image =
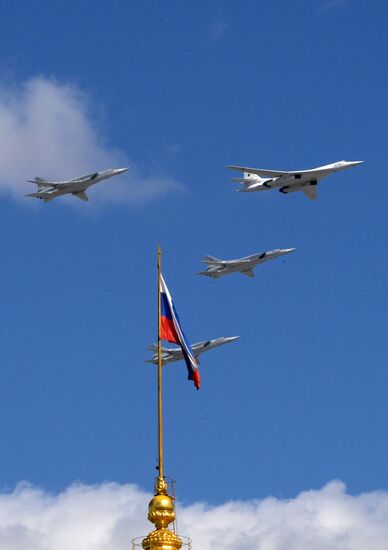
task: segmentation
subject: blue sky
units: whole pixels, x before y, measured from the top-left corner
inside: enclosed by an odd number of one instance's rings
[[[317,488],[340,478],[352,493],[388,488],[387,457],[388,367],[386,346],[387,204],[386,159],[387,144],[386,3],[357,0],[278,2],[73,2],[62,3],[44,1],[9,3],[0,8],[3,27],[0,39],[0,219],[2,264],[0,282],[2,360],[0,434],[0,486],[9,490],[21,479],[56,492],[72,483],[131,482],[149,490],[156,460],[156,372],[143,362],[156,335],[156,249],[159,241],[163,249],[163,270],[187,335],[193,341],[220,336],[241,335],[238,342],[202,356],[200,392],[187,382],[183,363],[165,369],[166,473],[177,479],[180,497],[186,502],[294,496],[304,489]],[[241,164],[278,169],[307,168],[341,160],[365,160],[365,164],[327,179],[319,188],[319,200],[313,204],[301,194],[236,194],[225,164]],[[32,188],[22,180],[35,176],[66,177],[112,165],[131,165],[131,175],[92,188],[88,204],[70,198],[42,204],[23,197]],[[232,258],[270,249],[296,247],[294,254],[259,267],[253,280],[237,275],[214,281],[195,276],[204,254]]]

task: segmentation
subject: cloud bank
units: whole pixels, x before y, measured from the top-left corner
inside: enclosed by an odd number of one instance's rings
[[[132,202],[137,203],[147,201],[180,188],[179,184],[172,178],[153,174],[141,173],[134,161],[123,152],[107,146],[96,124],[90,99],[75,86],[64,84],[42,77],[38,77],[29,80],[17,88],[0,84],[0,193],[12,195],[24,199],[24,193],[36,191],[34,185],[25,183],[25,179],[31,179],[36,176],[59,180],[77,177],[87,173],[114,167],[131,166],[127,173],[92,187],[90,191],[92,199],[101,202]]]
[[[388,492],[372,492],[354,496],[347,494],[345,484],[335,480],[321,489],[303,492],[293,499],[286,500],[273,498],[243,502],[235,501],[212,507],[202,503],[185,506],[178,505],[178,516],[180,532],[191,537],[193,541],[193,550],[213,550],[218,547],[224,550],[342,550],[386,550],[388,546]],[[151,496],[133,485],[106,483],[98,486],[74,485],[56,496],[26,484],[21,484],[10,494],[0,494],[0,549],[7,550],[130,550],[130,538],[148,533],[152,526],[146,520],[147,505]]]

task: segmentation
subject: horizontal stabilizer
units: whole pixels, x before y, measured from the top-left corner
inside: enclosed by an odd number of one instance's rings
[[[231,178],[230,181],[236,183],[244,184],[248,183],[252,183],[252,179],[242,178]]]
[[[154,343],[156,344],[152,344],[146,348],[152,351],[157,352],[158,350],[158,344]]]

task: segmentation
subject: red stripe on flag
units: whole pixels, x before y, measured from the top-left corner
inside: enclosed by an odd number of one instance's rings
[[[175,329],[172,319],[168,319],[167,317],[162,316],[161,319],[161,339],[165,340],[171,343],[181,344],[180,343],[179,338]]]
[[[190,379],[193,381],[195,386],[198,391],[200,387],[201,378],[200,380],[200,374],[198,369],[197,369],[191,374]]]

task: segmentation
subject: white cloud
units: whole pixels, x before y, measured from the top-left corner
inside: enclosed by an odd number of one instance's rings
[[[19,87],[0,86],[0,192],[23,198],[25,193],[35,191],[34,184],[25,184],[25,180],[38,176],[60,180],[79,176],[83,174],[113,167],[131,166],[127,173],[97,185],[90,190],[91,198],[97,201],[135,202],[148,201],[160,195],[179,189],[180,185],[172,178],[141,172],[134,162],[124,152],[110,148],[105,144],[98,128],[93,119],[90,99],[75,86],[42,77],[38,77],[29,80]],[[71,199],[73,204],[79,202]]]
[[[319,490],[307,491],[290,500],[270,498],[255,501],[239,502],[230,502],[214,507],[201,503],[184,507],[178,504],[178,516],[180,532],[191,537],[193,541],[193,550],[213,550],[218,547],[227,550],[311,550],[386,550],[388,546],[388,493],[375,491],[355,496],[347,494],[343,483],[335,480]],[[73,485],[59,495],[52,495],[26,484],[21,484],[11,494],[0,494],[0,549],[7,550],[130,550],[129,539],[150,532],[152,525],[146,521],[147,506],[151,495],[143,492],[133,485],[106,483],[98,486]]]

